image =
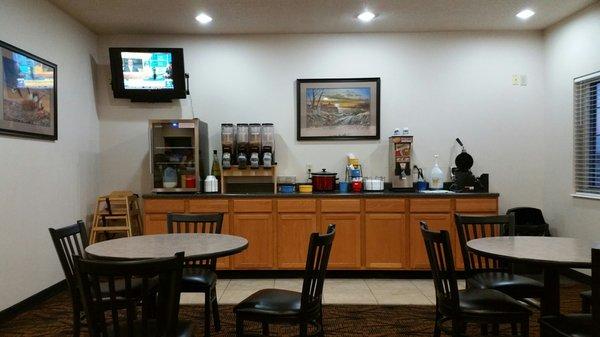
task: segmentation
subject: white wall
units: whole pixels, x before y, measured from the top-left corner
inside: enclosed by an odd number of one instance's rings
[[[204,37],[200,36],[101,36],[99,44],[98,109],[100,117],[101,157],[101,192],[124,188],[145,192],[149,191],[148,168],[147,120],[151,118],[190,117],[191,109],[209,125],[211,148],[218,148],[220,124],[224,122],[274,122],[277,131],[276,152],[280,175],[296,175],[300,180],[305,177],[305,165],[310,162],[315,169],[324,168],[342,173],[346,152],[355,152],[365,165],[367,175],[387,175],[388,137],[395,127],[409,127],[415,135],[415,161],[429,171],[435,153],[440,153],[445,172],[457,152],[453,139],[460,137],[476,160],[475,174],[490,172],[492,191],[501,192],[501,209],[516,205],[541,206],[542,194],[543,130],[540,126],[543,114],[543,41],[541,32],[458,32],[452,33],[358,34],[334,35],[257,35]],[[323,77],[381,77],[381,141],[323,142],[296,142],[295,102],[295,79]],[[191,98],[170,104],[143,104],[113,99],[109,85],[108,50],[112,46],[159,46],[184,48],[186,71],[191,74]],[[511,74],[527,74],[528,86],[512,86]]]
[[[545,164],[544,191],[544,210],[549,222],[560,235],[582,238],[598,241],[600,237],[600,200],[590,200],[574,198],[569,195],[573,192],[573,78],[600,70],[600,46],[598,38],[600,34],[600,4],[596,4],[547,30],[545,34],[545,51],[546,55],[545,70],[546,79],[544,125],[544,152]]]
[[[64,278],[47,229],[74,223],[78,219],[84,219],[91,211],[92,201],[98,190],[97,181],[98,174],[97,166],[99,130],[94,98],[91,57],[96,53],[96,37],[74,20],[45,1],[31,0],[3,0],[0,9],[0,39],[58,64],[58,141],[53,142],[0,136],[0,286],[0,311],[48,287]]]

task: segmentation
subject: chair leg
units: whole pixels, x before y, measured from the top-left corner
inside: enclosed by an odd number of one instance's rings
[[[511,323],[511,332],[512,336],[518,336],[518,332],[517,325],[516,323]]]
[[[78,337],[80,336],[81,324],[81,309],[80,304],[78,299],[73,299],[73,306],[72,304],[73,310],[73,335],[74,337]]]
[[[435,323],[433,335],[435,337],[440,337],[441,335],[440,323],[441,315],[437,309],[436,312]]]
[[[307,323],[300,323],[299,331],[300,333],[300,337],[307,337],[308,331],[308,327]]]
[[[262,322],[262,335],[265,336],[269,336],[270,332],[269,334],[269,324],[266,322]]]
[[[499,325],[498,323],[494,323],[493,325],[492,323],[492,333],[494,336],[498,336],[499,334]]]
[[[521,336],[524,337],[529,337],[529,319],[525,320],[521,323]]]
[[[318,336],[323,337],[325,336],[323,320],[323,314],[322,307],[321,307],[319,316],[317,321],[319,326],[319,331]]]
[[[236,317],[236,337],[243,337],[244,335],[244,321],[239,317],[240,316]]]
[[[487,324],[482,324],[480,328],[480,332],[482,336],[487,336],[488,334],[488,328]]]
[[[213,288],[212,293],[212,298],[213,296],[212,303],[212,311],[213,315],[214,325],[216,331],[220,331],[221,329],[221,324],[219,312],[218,303],[217,299],[216,288]]]
[[[464,323],[459,320],[452,320],[452,337],[460,337],[462,336],[461,331]]]
[[[210,331],[211,311],[211,293],[212,292],[208,291],[205,294],[205,316],[204,325],[205,323],[204,329],[204,333],[205,337],[209,337],[210,335]]]

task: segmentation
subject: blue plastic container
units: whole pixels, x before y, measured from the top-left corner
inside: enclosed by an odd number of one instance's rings
[[[348,182],[342,181],[343,182],[339,182],[339,191],[342,193],[347,193],[348,191]]]

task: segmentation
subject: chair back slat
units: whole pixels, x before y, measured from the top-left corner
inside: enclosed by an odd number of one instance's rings
[[[156,336],[175,336],[178,319],[180,288],[184,257],[183,253],[179,253],[171,258],[167,258],[122,262],[91,260],[82,259],[79,255],[74,257],[74,265],[80,293],[88,322],[88,328],[92,337],[106,336],[109,329],[113,336],[117,337],[122,336],[133,337],[137,320],[141,320],[142,335],[147,335],[150,306],[154,308],[154,301],[157,297],[155,316],[156,321]],[[115,282],[124,282],[124,290],[117,293],[118,287]],[[101,282],[107,283],[108,293],[101,291]],[[136,305],[142,303],[141,318]],[[138,282],[142,286],[134,288],[133,282]],[[111,319],[107,325],[107,315]]]
[[[322,295],[325,277],[328,265],[329,258],[335,234],[335,224],[329,224],[326,234],[312,233],[310,238],[302,290],[301,305],[301,311],[307,313],[318,309],[322,301]]]
[[[168,233],[200,233],[221,234],[224,215],[221,213],[209,214],[181,214],[169,213],[167,216],[167,225]],[[208,259],[201,259],[187,260],[185,263],[186,267],[199,267],[215,271],[216,267],[217,258],[210,258]]]
[[[592,307],[593,337],[600,337],[600,247],[592,249]]]
[[[450,313],[457,312],[459,308],[458,288],[453,256],[449,233],[444,230],[438,232],[430,231],[426,222],[421,221],[420,226],[430,264],[432,275],[436,293],[436,305],[441,313]]]
[[[475,271],[508,271],[508,266],[500,260],[486,257],[473,253],[467,248],[467,242],[475,239],[501,236],[514,235],[514,215],[484,216],[468,216],[459,214],[455,214],[455,222],[457,230],[466,273],[471,273]]]
[[[76,293],[76,282],[74,272],[73,257],[76,255],[81,256],[85,256],[85,249],[88,244],[88,240],[87,233],[84,222],[80,220],[75,224],[57,229],[49,228],[50,235],[54,245],[69,288],[72,293]]]

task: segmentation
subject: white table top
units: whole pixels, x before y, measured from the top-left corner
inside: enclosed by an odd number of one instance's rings
[[[595,244],[590,241],[570,238],[558,237],[510,236],[500,236],[498,237],[492,237],[476,239],[467,242],[467,247],[475,253],[484,256],[509,260],[527,262],[537,264],[576,268],[591,268],[591,247],[600,248],[600,244]]]
[[[186,259],[201,259],[219,257],[235,254],[247,248],[248,242],[245,238],[237,236],[221,234],[207,234],[199,233],[197,234],[168,234],[146,235],[120,238],[101,242],[90,245],[85,250],[87,254],[95,258],[102,259],[122,260],[155,258],[170,257],[179,252],[184,252]]]

